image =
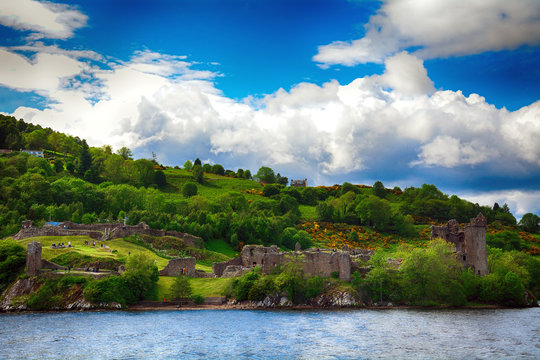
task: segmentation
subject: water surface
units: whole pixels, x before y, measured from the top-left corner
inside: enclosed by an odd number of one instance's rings
[[[540,359],[540,308],[528,309],[464,310],[402,310],[285,311],[205,310],[184,311],[104,312],[0,314],[0,359],[202,359],[214,358],[225,359],[387,359],[404,358],[427,359]]]

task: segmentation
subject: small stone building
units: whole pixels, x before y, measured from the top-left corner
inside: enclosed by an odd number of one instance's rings
[[[177,276],[183,273],[184,268],[186,271],[185,275],[193,277],[196,276],[196,272],[195,268],[196,262],[195,258],[190,257],[188,258],[181,258],[171,259],[164,269],[163,269],[158,273],[162,276]]]
[[[486,228],[487,222],[483,214],[479,213],[477,217],[470,220],[470,223],[466,224],[462,230],[456,220],[450,220],[446,225],[440,226],[432,226],[431,239],[441,238],[454,244],[456,254],[463,265],[471,269],[479,275],[487,275],[489,271],[487,263],[486,238]]]
[[[297,180],[293,180],[291,179],[290,187],[307,187],[308,185],[307,179]]]

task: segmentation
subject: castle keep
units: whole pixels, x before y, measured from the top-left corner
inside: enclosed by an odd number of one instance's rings
[[[471,219],[470,223],[466,224],[462,230],[456,220],[450,220],[445,226],[431,226],[431,239],[440,238],[455,245],[455,251],[459,259],[463,265],[472,269],[477,275],[487,275],[489,271],[487,263],[486,240],[486,228],[487,222],[484,216],[480,213],[476,218]]]

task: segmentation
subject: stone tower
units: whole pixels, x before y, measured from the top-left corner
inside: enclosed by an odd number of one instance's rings
[[[35,241],[28,244],[27,247],[27,251],[26,268],[27,274],[32,276],[38,273],[42,266],[41,256],[42,252],[42,246],[40,242]]]
[[[483,214],[479,213],[476,218],[471,219],[470,223],[465,225],[464,229],[460,229],[457,220],[450,220],[445,226],[432,226],[431,229],[432,230],[431,239],[441,238],[454,244],[457,256],[464,266],[470,268],[477,274],[483,276],[489,273],[487,262],[486,239],[486,228],[487,222]]]
[[[484,216],[480,213],[476,218],[471,219],[470,223],[465,226],[464,231],[464,246],[465,250],[464,252],[466,257],[464,260],[465,266],[472,268],[477,275],[487,275],[489,272],[487,261],[486,240],[486,228],[487,222]]]

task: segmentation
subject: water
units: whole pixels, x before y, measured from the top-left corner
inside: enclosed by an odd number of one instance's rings
[[[377,359],[381,358],[448,359],[540,359],[540,308],[529,309],[460,310],[397,310],[297,311],[248,311],[230,310],[50,313],[0,314],[0,359],[6,359],[236,359]]]

